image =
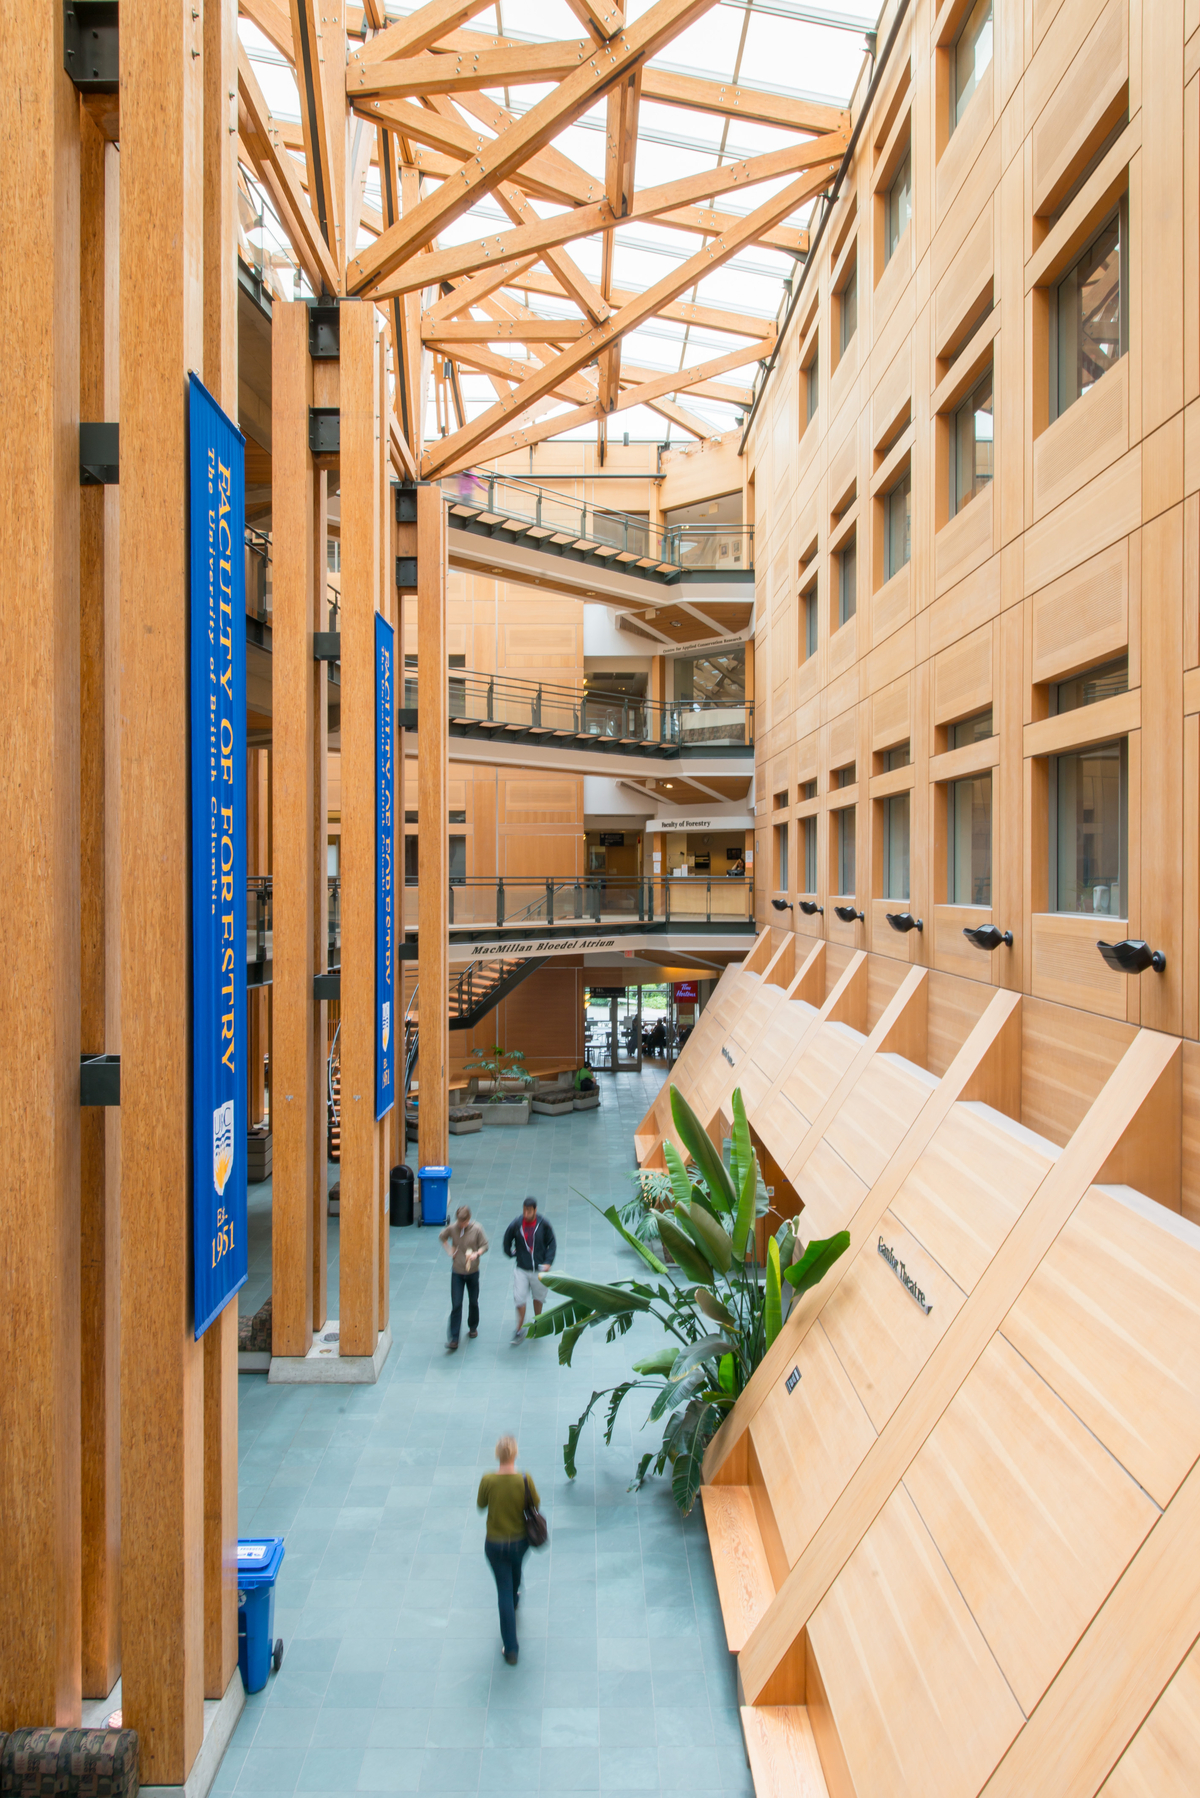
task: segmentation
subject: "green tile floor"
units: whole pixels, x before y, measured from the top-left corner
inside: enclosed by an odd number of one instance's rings
[[[554,1342],[512,1344],[511,1265],[500,1256],[500,1235],[526,1192],[535,1193],[558,1233],[560,1270],[603,1279],[632,1273],[639,1264],[579,1193],[605,1204],[628,1196],[634,1129],[663,1079],[661,1068],[602,1078],[602,1109],[451,1140],[452,1203],[469,1203],[494,1244],[483,1266],[481,1335],[451,1356],[444,1351],[450,1269],[433,1228],[391,1231],[391,1353],[376,1387],[270,1387],[263,1376],[240,1377],[240,1526],[242,1535],[284,1534],[288,1547],[276,1597],[275,1632],[286,1641],[283,1669],[248,1703],[217,1780],[217,1793],[266,1794],[668,1792],[751,1794],[736,1707],[734,1663],[727,1651],[700,1511],[682,1521],[661,1482],[637,1496],[626,1491],[638,1454],[658,1438],[636,1396],[628,1401],[610,1448],[589,1428],[573,1483],[564,1474],[560,1444],[592,1391],[624,1377],[640,1343],[658,1340],[650,1325],[608,1347],[598,1333],[580,1341],[571,1371],[559,1368]],[[521,1465],[536,1476],[551,1529],[548,1549],[526,1556],[519,1666],[503,1663],[495,1598],[474,1495],[499,1433],[518,1435]],[[260,1303],[269,1279],[269,1201],[254,1188],[247,1310]]]

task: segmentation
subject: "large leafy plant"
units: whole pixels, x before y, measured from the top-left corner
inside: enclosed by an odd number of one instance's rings
[[[527,1326],[529,1336],[560,1335],[559,1362],[568,1366],[583,1331],[602,1327],[609,1342],[626,1333],[640,1314],[656,1319],[665,1333],[662,1347],[633,1364],[633,1377],[596,1393],[568,1432],[563,1463],[573,1479],[580,1435],[595,1406],[607,1398],[605,1440],[609,1445],[622,1403],[636,1390],[654,1393],[646,1421],[664,1423],[660,1447],[641,1455],[632,1487],[671,1468],[672,1493],[681,1512],[690,1512],[700,1485],[704,1450],[780,1331],[787,1303],[817,1284],[849,1246],[849,1232],[808,1244],[798,1255],[792,1225],[785,1246],[790,1265],[783,1266],[777,1238],[767,1240],[765,1268],[759,1264],[754,1224],[768,1206],[740,1090],[734,1090],[730,1163],[728,1168],[686,1099],[672,1086],[669,1096],[675,1129],[691,1159],[690,1166],[672,1143],[663,1144],[673,1202],[654,1216],[660,1243],[677,1264],[671,1270],[610,1205],[603,1214],[655,1277],[598,1284],[558,1274],[543,1275],[544,1283],[563,1299]]]
[[[534,1084],[535,1076],[524,1067],[525,1055],[521,1050],[504,1051],[500,1044],[495,1044],[490,1055],[481,1053],[474,1059],[464,1064],[464,1072],[481,1072],[492,1083],[499,1095],[499,1083],[503,1080],[516,1081],[526,1085]]]

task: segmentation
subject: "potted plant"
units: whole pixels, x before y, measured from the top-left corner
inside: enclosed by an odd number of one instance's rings
[[[534,1084],[534,1076],[525,1069],[523,1052],[516,1050],[505,1051],[497,1043],[488,1055],[481,1055],[466,1064],[466,1072],[475,1071],[474,1083],[481,1098],[482,1121],[485,1126],[511,1126],[528,1124],[530,1116],[530,1090]]]
[[[605,1440],[610,1444],[621,1404],[638,1389],[653,1394],[647,1421],[663,1424],[662,1445],[641,1455],[632,1486],[669,1469],[674,1499],[683,1514],[691,1510],[701,1482],[704,1450],[782,1328],[789,1302],[820,1282],[851,1243],[848,1231],[800,1247],[792,1220],[767,1241],[766,1266],[759,1266],[753,1225],[766,1200],[740,1089],[732,1092],[732,1161],[727,1169],[696,1114],[674,1086],[669,1098],[676,1132],[695,1164],[692,1173],[672,1142],[663,1143],[674,1203],[657,1214],[657,1234],[676,1265],[672,1270],[621,1219],[614,1205],[602,1214],[647,1266],[650,1276],[602,1284],[549,1272],[543,1282],[564,1301],[533,1320],[526,1330],[530,1337],[560,1335],[559,1361],[568,1366],[582,1332],[599,1326],[611,1342],[643,1313],[663,1327],[663,1346],[633,1364],[633,1377],[593,1395],[576,1423],[569,1427],[563,1453],[568,1477],[574,1478],[579,1435],[596,1404],[607,1398]]]

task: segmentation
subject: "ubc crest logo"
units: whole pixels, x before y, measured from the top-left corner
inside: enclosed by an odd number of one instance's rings
[[[231,1099],[213,1111],[213,1180],[218,1195],[223,1195],[233,1164],[234,1101]]]
[[[390,1002],[384,1002],[381,1008],[382,1014],[382,1048],[386,1052],[390,1039],[390,1016],[391,1006]]]

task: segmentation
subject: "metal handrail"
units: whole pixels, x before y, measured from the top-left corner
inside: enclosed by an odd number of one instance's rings
[[[589,687],[530,680],[492,672],[456,668],[449,671],[449,709],[451,721],[501,728],[506,726],[547,734],[678,745],[694,740],[748,746],[753,740],[754,702],[733,695],[727,703],[705,699],[654,700],[639,695],[611,693]],[[410,668],[405,677],[405,705],[419,705],[419,674]]]
[[[634,561],[671,570],[724,564],[749,571],[754,565],[754,527],[746,525],[682,525],[652,526],[646,518],[595,505],[515,477],[467,472],[444,478],[440,484],[448,504],[500,519],[510,519],[543,536],[571,539],[611,551],[613,561]]]

